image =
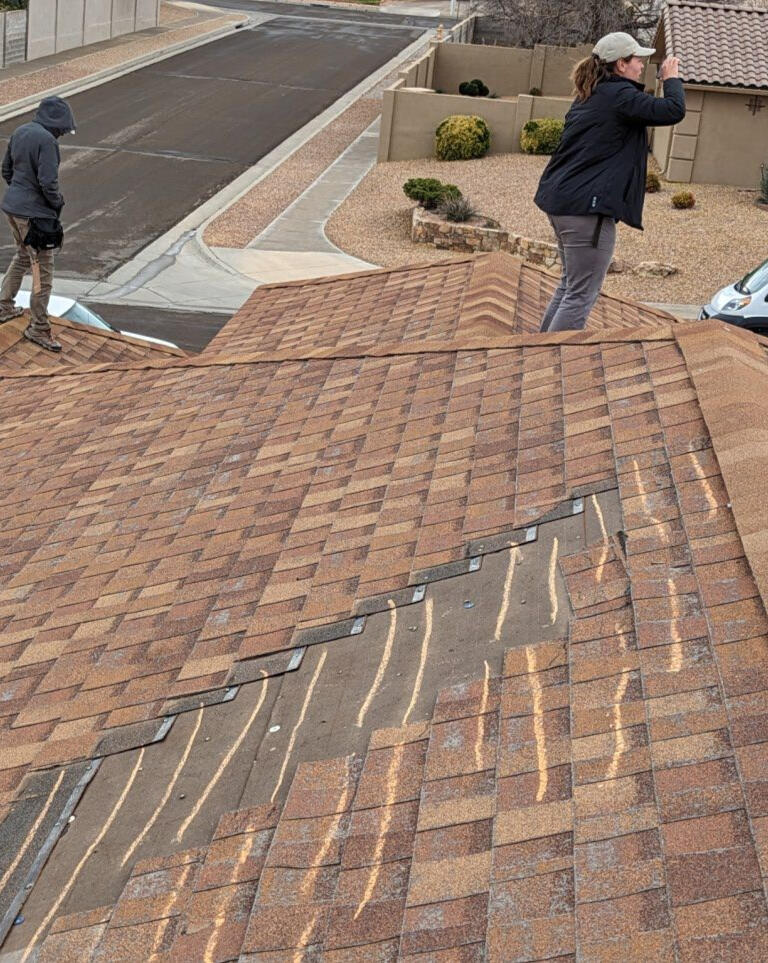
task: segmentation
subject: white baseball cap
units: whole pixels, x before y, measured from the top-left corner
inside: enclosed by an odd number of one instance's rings
[[[628,59],[633,56],[646,57],[655,53],[655,49],[641,46],[631,35],[623,32],[615,32],[604,36],[596,43],[592,52],[598,56],[606,63],[612,63],[620,59]]]

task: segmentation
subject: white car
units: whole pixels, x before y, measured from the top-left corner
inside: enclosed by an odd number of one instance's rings
[[[751,330],[760,331],[768,329],[768,259],[748,273],[740,280],[718,291],[700,312],[699,319],[715,318]]]
[[[108,330],[150,343],[172,348],[178,348],[176,344],[168,341],[128,331],[122,331],[107,322],[95,312],[73,299],[52,295],[49,300],[48,312],[51,316],[103,330]],[[27,310],[30,305],[30,291],[20,291],[15,298],[16,306]]]

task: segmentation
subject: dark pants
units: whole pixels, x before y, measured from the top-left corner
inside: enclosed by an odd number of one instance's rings
[[[550,216],[550,221],[555,232],[562,266],[561,280],[545,312],[540,329],[541,333],[583,329],[589,314],[598,296],[613,255],[616,235],[616,222],[610,217],[603,218],[598,234],[598,215],[581,215],[577,216]]]

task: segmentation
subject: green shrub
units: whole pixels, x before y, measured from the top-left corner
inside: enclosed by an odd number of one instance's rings
[[[768,166],[764,162],[760,167],[761,172],[759,190],[759,199],[761,203],[768,204]]]
[[[469,220],[477,214],[477,211],[469,199],[463,196],[457,197],[445,197],[440,203],[438,207],[438,213],[446,220],[453,222],[464,222]]]
[[[529,90],[529,95],[534,96],[542,96],[542,90],[538,87],[533,86]]]
[[[449,198],[461,198],[461,192],[456,185],[444,183],[435,178],[410,178],[403,186],[404,193],[412,200],[417,201],[426,209],[433,209],[443,201]]]
[[[565,121],[554,118],[544,118],[529,121],[523,126],[520,143],[522,151],[529,154],[552,154],[560,144]]]
[[[443,120],[436,130],[436,153],[439,160],[461,160],[478,158],[484,156],[488,152],[490,145],[490,131],[485,121],[479,116],[453,115]]]
[[[647,171],[646,178],[645,191],[648,193],[655,193],[661,191],[661,182],[657,173],[653,171]]]
[[[695,204],[695,197],[693,193],[685,189],[674,194],[671,199],[672,205],[677,209],[691,209]]]
[[[482,80],[476,78],[470,81],[462,82],[459,86],[459,94],[467,96],[476,96],[485,97],[489,95],[489,89]]]

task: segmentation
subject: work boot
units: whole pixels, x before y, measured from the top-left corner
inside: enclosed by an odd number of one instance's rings
[[[7,322],[23,315],[25,311],[21,308],[16,307],[5,311],[0,311],[0,324],[3,324]]]
[[[60,352],[62,348],[61,344],[54,339],[51,332],[45,333],[39,333],[34,331],[31,327],[27,327],[23,333],[25,338],[45,349],[54,352]]]

